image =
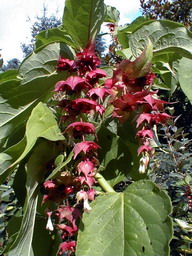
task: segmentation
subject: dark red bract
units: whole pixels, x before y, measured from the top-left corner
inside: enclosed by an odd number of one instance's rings
[[[66,59],[61,57],[58,61],[57,68],[58,71],[70,71],[72,72],[76,70],[75,65],[75,61],[73,60]]]
[[[70,103],[66,105],[64,109],[65,109],[65,111],[72,115],[79,115],[81,113],[85,113],[87,114],[91,112],[89,111],[100,112],[98,113],[103,114],[104,110],[104,108],[100,105],[95,102],[95,101],[84,98],[78,98],[80,99],[73,100],[69,102]]]
[[[94,125],[88,122],[75,122],[71,124],[66,128],[65,133],[67,133],[74,137],[75,138],[80,138],[83,136],[81,135],[88,134],[95,134],[95,129]]]
[[[56,83],[55,87],[55,91],[57,92],[61,91],[65,91],[69,94],[76,93],[74,92],[86,91],[90,89],[91,87],[91,85],[84,79],[80,77],[76,76],[70,76],[67,80],[63,81],[60,81]]]
[[[90,151],[94,151],[93,152],[100,148],[100,146],[94,142],[92,141],[84,141],[80,142],[75,145],[73,150],[74,154],[74,159],[76,158],[79,153],[83,152],[85,154],[89,153]]]
[[[76,65],[79,70],[81,74],[85,74],[87,71],[91,71],[95,69],[101,64],[100,60],[95,54],[95,45],[91,42],[89,42],[87,46],[80,52],[76,54]]]

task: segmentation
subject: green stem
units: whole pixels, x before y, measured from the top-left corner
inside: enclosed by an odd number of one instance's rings
[[[97,173],[95,176],[95,177],[102,189],[106,192],[115,192],[115,191],[105,179],[100,173]]]

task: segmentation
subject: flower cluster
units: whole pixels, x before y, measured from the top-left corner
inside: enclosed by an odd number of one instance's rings
[[[96,173],[99,162],[97,158],[97,152],[100,147],[97,143],[97,139],[95,126],[89,120],[89,118],[100,118],[106,109],[101,104],[107,96],[111,94],[110,89],[105,88],[99,84],[99,79],[107,76],[106,72],[99,68],[100,62],[94,51],[94,44],[89,43],[86,48],[76,54],[75,60],[71,60],[63,58],[59,58],[57,68],[58,72],[65,71],[70,75],[67,79],[57,82],[54,90],[58,99],[58,107],[61,113],[60,125],[67,142],[66,145],[69,151],[73,151],[73,162],[72,167],[68,170],[61,172],[60,176],[54,179],[45,181],[43,185],[44,192],[43,203],[54,202],[58,207],[52,212],[49,208],[47,211],[48,220],[47,227],[51,232],[56,227],[59,231],[64,242],[60,244],[58,254],[63,254],[64,252],[73,253],[76,245],[75,238],[77,234],[77,223],[82,211],[90,212],[91,208],[88,202],[94,200],[95,194],[93,186],[96,182],[94,177]],[[54,216],[56,222],[53,226],[51,219]]]
[[[117,118],[121,122],[125,122],[133,111],[136,113],[136,126],[138,130],[136,135],[139,139],[141,145],[138,149],[138,155],[142,155],[140,162],[139,173],[145,173],[149,162],[150,156],[154,150],[151,146],[151,140],[154,139],[153,126],[160,124],[164,125],[171,116],[164,112],[164,105],[168,102],[158,99],[157,95],[157,91],[152,91],[151,88],[153,82],[155,78],[154,74],[150,72],[143,77],[129,78],[129,75],[121,69],[122,65],[120,64],[118,68],[114,71],[113,76],[105,81],[105,87],[113,91],[113,98],[112,102],[114,109],[113,116]]]
[[[98,155],[99,145],[95,126],[90,120],[101,120],[106,106],[113,106],[112,118],[116,118],[121,122],[125,122],[133,111],[136,116],[137,136],[141,144],[138,150],[138,155],[141,155],[139,172],[143,173],[146,171],[153,149],[150,142],[154,137],[153,128],[154,124],[165,124],[168,119],[171,118],[168,114],[164,113],[164,105],[166,102],[157,98],[157,92],[152,91],[151,88],[155,75],[150,72],[142,77],[136,77],[130,76],[122,68],[124,63],[117,66],[111,78],[105,78],[107,76],[106,72],[99,68],[101,63],[94,50],[94,45],[90,42],[87,47],[77,54],[74,60],[62,58],[58,59],[57,71],[68,71],[63,74],[71,74],[67,78],[56,83],[54,91],[58,100],[58,107],[60,115],[60,125],[66,139],[64,147],[65,152],[73,152],[73,159],[69,169],[62,170],[58,177],[44,182],[43,187],[44,194],[43,199],[43,203],[53,202],[58,206],[52,211],[48,206],[47,213],[48,218],[47,227],[51,232],[56,227],[59,231],[63,240],[60,245],[58,254],[62,254],[67,251],[69,255],[75,251],[76,242],[75,241],[78,229],[77,224],[81,217],[82,211],[89,212],[91,209],[89,202],[95,199],[95,191],[93,187],[96,183],[95,177],[99,164]],[[101,77],[106,79],[102,84]],[[54,216],[54,226],[51,220]]]

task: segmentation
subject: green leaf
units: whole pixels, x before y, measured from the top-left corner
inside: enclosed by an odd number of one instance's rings
[[[36,210],[38,195],[37,190],[35,190],[30,197],[30,199],[28,202],[29,207],[27,209],[24,215],[23,219],[19,233],[10,249],[8,256],[13,256],[17,255],[22,256],[29,256],[30,254],[32,237],[33,233],[33,229],[35,220]]]
[[[192,58],[192,33],[188,30],[182,24],[166,20],[161,20],[155,21],[149,20],[151,21],[147,21],[136,28],[132,33],[129,38],[129,45],[132,51],[135,56],[139,56],[140,54],[148,43],[148,38],[152,42],[154,51],[154,55],[169,52],[177,53],[181,56]]]
[[[178,72],[179,81],[181,88],[191,103],[192,103],[192,61],[191,59],[183,58],[182,58],[179,63]]]
[[[45,163],[52,159],[55,155],[54,151],[55,147],[53,143],[52,144],[46,141],[38,145],[31,156],[27,164],[27,183],[26,181],[27,194],[26,201],[25,199],[24,215],[19,232],[9,251],[8,256],[18,255],[21,256],[30,256],[32,249],[31,247],[33,235],[33,231],[35,222],[36,212],[38,197],[39,189],[39,185],[42,181],[44,175],[46,171],[46,167]]]
[[[2,184],[5,180],[12,172],[14,169],[15,168],[10,168],[10,165],[18,159],[23,152],[23,151],[26,146],[26,138],[24,137],[20,142],[9,148],[5,151],[2,153],[0,153],[0,184]]]
[[[135,181],[146,176],[144,175],[140,175],[138,171],[139,167],[139,158],[137,154],[137,150],[139,146],[138,142],[135,138],[135,130],[134,126],[131,121],[127,121],[127,122],[120,126],[116,122],[112,122],[107,125],[106,124],[101,127],[97,135],[98,135],[99,144],[101,148],[99,152],[99,158],[101,165],[100,170],[101,168],[101,173],[104,177],[109,183],[112,187],[119,182],[127,178],[129,174]]]
[[[82,221],[78,235],[76,256],[109,256],[113,255],[124,256],[161,256],[169,256],[169,243],[172,237],[172,222],[170,217],[168,216],[171,212],[171,205],[170,200],[166,193],[158,188],[153,182],[142,180],[131,184],[124,193],[107,193],[98,197],[91,205],[92,209],[89,214],[85,213],[84,212]]]
[[[26,186],[25,188],[26,180],[26,165],[28,158],[26,161],[22,161],[20,164],[14,177],[13,185],[12,186],[14,190],[15,195],[18,201],[19,205],[23,207],[25,202],[26,194]]]
[[[71,152],[65,161],[59,164],[52,172],[47,178],[46,180],[52,179],[52,178],[56,177],[59,171],[61,171],[61,169],[65,166],[71,161],[74,154],[73,155],[73,151],[71,151]]]
[[[178,79],[178,73],[177,71],[179,63],[179,59],[180,59],[177,53],[164,53],[166,54],[162,54],[154,56],[153,61],[153,71],[154,73],[159,75],[155,80],[155,87],[167,90],[170,90],[170,94],[172,94],[175,90],[176,89],[179,82]]]
[[[30,116],[26,125],[26,131],[24,139],[20,142],[12,147],[8,149],[3,153],[0,154],[0,171],[1,177],[0,181],[3,182],[8,175],[13,171],[13,167],[23,159],[28,154],[35,144],[38,138],[44,138],[48,140],[53,141],[63,140],[63,136],[60,131],[54,116],[51,110],[44,104],[40,102],[33,110]]]
[[[116,8],[109,5],[107,5],[107,12],[104,22],[118,23],[120,19],[120,13]]]
[[[0,74],[0,84],[8,80],[17,80],[18,70],[8,70]]]
[[[73,53],[71,52],[70,48],[58,43],[54,43],[46,47],[40,52],[34,53],[23,62],[20,68],[19,78],[15,80],[11,80],[5,81],[0,85],[0,142],[2,146],[6,140],[12,133],[12,135],[23,125],[24,125],[32,110],[38,103],[40,101],[44,101],[52,92],[54,88],[55,83],[66,78],[66,72],[61,72],[57,73],[56,70],[57,61],[60,56],[73,57]]]
[[[66,0],[65,5],[65,7],[63,17],[63,26],[66,31],[73,39],[76,45],[82,48],[84,48],[91,39],[93,39],[94,40],[100,29],[100,27],[104,20],[105,16],[105,8],[104,1],[102,0]]]
[[[45,218],[39,217],[41,218],[36,218],[36,220],[34,230],[34,234],[32,244],[33,249],[34,253],[35,256],[56,256],[59,246],[60,243],[62,242],[60,237],[58,236],[61,235],[55,232],[51,234],[48,230],[45,229],[47,220]]]
[[[64,138],[59,129],[56,121],[52,111],[44,104],[40,102],[33,110],[30,116],[26,125],[26,132],[25,134],[27,143],[25,148],[22,154],[13,165],[15,165],[20,161],[28,154],[35,144],[38,138],[44,138],[48,140],[54,141],[63,140]]]
[[[130,24],[122,27],[119,27],[118,29],[117,36],[119,41],[123,48],[128,48],[129,46],[129,38],[132,32],[132,31],[136,30],[137,26],[138,27],[145,22],[149,20],[149,18],[145,16],[141,16],[137,18]]]
[[[30,82],[35,80],[35,78],[49,78],[53,75],[57,73],[56,70],[57,60],[58,60],[60,56],[64,55],[66,58],[73,59],[74,56],[71,48],[70,48],[64,44],[60,43],[54,43],[47,46],[41,51],[36,53],[34,51],[34,53],[24,60],[20,67],[19,71],[19,75],[22,79],[21,83],[22,85]]]
[[[151,70],[152,64],[153,50],[153,46],[151,42],[149,41],[146,47],[143,51],[140,56],[133,61],[127,60],[129,59],[124,60],[120,63],[118,68],[130,78],[135,78],[142,77],[149,73]]]
[[[37,52],[39,51],[46,46],[53,43],[58,42],[64,43],[73,47],[76,48],[76,46],[74,43],[74,42],[71,37],[67,34],[65,30],[63,30],[60,28],[53,28],[41,32],[37,34],[36,39],[35,48],[35,52]]]

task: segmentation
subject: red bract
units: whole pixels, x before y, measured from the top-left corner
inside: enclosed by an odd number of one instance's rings
[[[75,92],[86,91],[90,89],[91,87],[91,85],[90,84],[86,82],[86,80],[80,77],[76,76],[72,76],[68,78],[68,79],[64,81],[60,81],[56,83],[55,87],[55,91],[57,92],[61,91],[65,91],[69,94],[71,94]]]
[[[146,122],[152,124],[165,124],[167,121],[168,120],[172,118],[173,117],[165,113],[155,113],[157,114],[143,113],[145,114],[141,114],[138,118],[136,122],[137,122],[137,128],[141,123]]]
[[[74,60],[64,59],[66,58],[61,58],[58,60],[57,69],[59,71],[73,71],[71,72],[75,71],[75,64]]]
[[[122,121],[125,121],[129,115],[128,115],[131,111],[135,110],[137,103],[138,105],[143,98],[148,92],[146,91],[142,91],[144,92],[141,92],[133,94],[128,93],[125,95],[124,95],[117,99],[113,102],[113,106],[115,107],[114,112],[114,116],[118,118]]]
[[[139,147],[138,150],[138,155],[142,152],[151,152],[152,151],[152,147],[147,145],[143,145]]]
[[[77,166],[77,170],[79,175],[83,173],[85,176],[86,177],[91,173],[94,171],[95,167],[95,165],[88,159],[85,160],[80,162]]]
[[[74,221],[79,218],[81,217],[81,212],[76,208],[68,206],[62,205],[61,205],[57,208],[57,212],[56,215],[57,215],[59,219],[59,223],[60,222],[64,219],[68,220],[71,224],[74,224]]]
[[[164,109],[164,104],[168,104],[168,102],[155,98],[151,95],[155,94],[151,92],[151,93],[144,97],[144,99],[149,105],[152,110],[159,110],[163,111]]]
[[[156,76],[154,73],[151,72],[149,73],[145,76],[145,84],[147,85],[151,85],[153,82]]]
[[[57,227],[59,229],[65,231],[67,231],[67,235],[66,232],[65,233],[64,237],[62,238],[65,238],[68,234],[71,238],[71,236],[75,235],[78,229],[76,225],[69,226],[64,224],[58,224]]]
[[[129,76],[125,75],[122,76],[122,80],[126,85],[127,86],[129,91],[131,92],[135,92],[140,91],[144,88],[145,85],[150,86],[153,82],[155,78],[155,74],[151,73],[147,74],[146,76],[137,78],[129,78]]]
[[[59,251],[58,254],[61,255],[65,252],[67,251],[74,252],[75,250],[76,242],[74,241],[69,241],[61,243],[59,247]]]
[[[88,134],[95,134],[95,128],[93,124],[86,122],[75,122],[71,124],[66,128],[65,133],[68,133],[75,138],[80,138],[83,136],[81,135]]]
[[[95,182],[96,182],[93,176],[86,176],[88,177],[82,176],[78,176],[75,180],[75,181],[81,183],[79,184],[84,185],[85,184],[89,186],[90,189]]]
[[[97,68],[101,63],[99,59],[95,54],[95,45],[91,42],[89,42],[85,49],[84,49],[80,52],[76,54],[76,60],[77,58],[76,64],[79,69],[81,73],[81,74],[85,74],[88,71],[90,71]]]
[[[80,152],[83,152],[85,154],[89,153],[91,151],[96,151],[99,147],[100,149],[99,145],[92,141],[82,141],[84,142],[80,142],[75,145],[73,150],[74,154],[74,160]]]
[[[73,100],[69,102],[70,103],[66,105],[65,109],[69,114],[74,115],[74,114],[79,115],[80,113],[84,113],[88,114],[89,113],[93,110],[93,111],[98,112],[101,114],[103,114],[104,110],[105,110],[104,107],[103,107],[95,102],[95,101],[83,98],[78,98],[80,99]]]
[[[87,96],[88,96],[95,100],[98,98],[102,99],[101,100],[108,95],[112,94],[112,91],[110,89],[100,88],[94,88],[90,90],[89,90],[87,94]]]
[[[106,75],[106,72],[101,69],[97,69],[90,71],[86,76],[86,78],[90,84],[94,84],[98,82],[99,78],[106,77],[107,73]]]
[[[138,131],[136,135],[139,137],[143,138],[147,137],[153,139],[154,137],[153,131],[148,129],[145,129]]]
[[[44,182],[43,185],[45,188],[52,189],[56,187],[57,185],[53,182],[54,181],[48,180]]]
[[[54,181],[48,180],[49,181],[45,181],[43,185],[44,185],[45,189],[45,195],[43,197],[43,203],[47,202],[48,201],[60,202],[62,200],[66,198],[69,194],[73,193],[74,189],[74,186],[70,185],[71,186],[67,185],[67,186],[62,183],[59,182],[55,180]]]
[[[88,199],[90,200],[94,200],[96,191],[93,189],[91,189],[87,191]]]

